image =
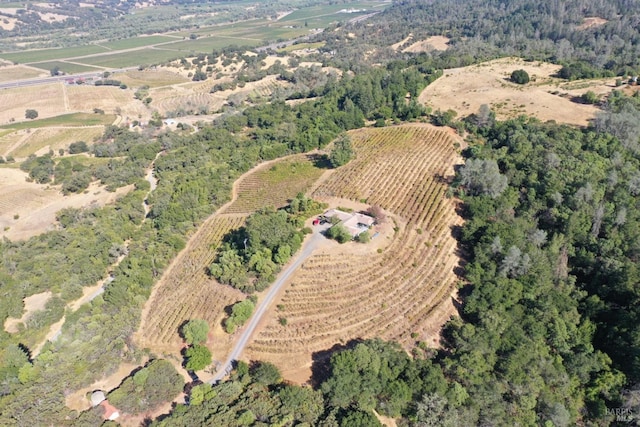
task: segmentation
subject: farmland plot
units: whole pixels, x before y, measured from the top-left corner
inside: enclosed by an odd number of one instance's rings
[[[20,142],[19,146],[15,147],[7,152],[17,158],[27,157],[32,154],[42,155],[50,150],[67,149],[71,143],[79,141],[84,141],[90,144],[99,136],[104,132],[104,126],[94,126],[90,127],[73,128],[57,127],[48,127],[37,129],[28,135],[28,137]]]
[[[451,299],[455,294],[457,277],[453,271],[459,262],[456,252],[456,241],[452,236],[452,227],[462,222],[455,212],[455,201],[445,197],[446,185],[443,180],[453,174],[453,165],[461,161],[454,148],[455,138],[446,130],[424,125],[407,125],[377,129],[363,129],[350,133],[357,158],[331,175],[314,191],[313,196],[319,199],[334,197],[354,200],[367,199],[367,203],[380,205],[394,217],[395,230],[386,235],[382,233],[373,239],[388,239],[380,252],[372,248],[367,253],[360,244],[335,245],[311,256],[294,275],[277,308],[256,334],[248,352],[248,357],[275,362],[289,378],[296,378],[310,366],[312,353],[355,338],[379,337],[398,341],[410,350],[419,340],[435,347],[441,325],[455,312]]]
[[[0,92],[0,124],[4,124],[9,123],[11,119],[18,121],[25,120],[25,109],[34,109],[39,113],[39,117],[51,117],[66,111],[62,83],[51,83],[51,84],[28,87],[6,89]]]
[[[140,104],[134,100],[132,91],[127,90],[123,90],[117,87],[111,86],[71,85],[66,87],[66,92],[68,99],[69,109],[73,111],[91,111],[95,108],[101,109],[109,113],[113,113],[119,106],[124,111],[129,104]]]
[[[226,233],[243,225],[246,217],[242,215],[212,215],[197,231],[190,240],[187,248],[180,253],[154,288],[143,314],[141,327],[136,335],[140,345],[158,352],[170,352],[180,350],[181,339],[178,333],[179,328],[184,321],[195,318],[204,319],[211,325],[214,333],[219,329],[225,307],[245,298],[241,292],[231,287],[220,284],[209,276],[206,269],[215,258],[215,251]]]
[[[260,208],[271,206],[277,208],[283,207],[300,192],[304,192],[319,178],[323,171],[315,166],[312,156],[300,155],[262,167],[255,172],[247,176],[238,183],[238,198],[224,212],[229,213],[251,213]]]

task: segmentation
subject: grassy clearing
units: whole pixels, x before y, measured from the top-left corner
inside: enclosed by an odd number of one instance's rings
[[[62,61],[48,61],[46,62],[40,62],[32,64],[32,66],[41,69],[45,71],[49,71],[55,67],[59,67],[60,70],[68,74],[73,74],[77,73],[90,72],[94,71],[98,72],[102,71],[101,69],[75,63],[70,63]]]
[[[101,43],[99,46],[107,48],[113,50],[118,50],[135,48],[154,45],[156,44],[175,40],[175,38],[159,35],[154,36],[148,36],[138,37],[114,41],[106,43]]]
[[[84,46],[65,48],[47,49],[26,51],[22,52],[6,53],[0,54],[0,58],[15,62],[16,63],[29,63],[55,60],[99,53],[108,51],[104,48],[96,45],[88,45]]]
[[[15,123],[8,125],[0,126],[0,129],[8,129],[17,130],[41,128],[52,126],[84,126],[107,125],[111,124],[115,120],[115,116],[106,114],[72,113],[38,120],[34,120],[26,122]]]

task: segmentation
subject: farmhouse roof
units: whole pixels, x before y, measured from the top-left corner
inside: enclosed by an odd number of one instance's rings
[[[331,209],[327,211],[326,211],[324,215],[329,218],[333,217],[337,217],[340,221],[345,221],[352,217],[353,214],[336,209]]]
[[[92,407],[98,406],[98,405],[106,399],[104,392],[100,390],[97,390],[92,393],[90,398]]]
[[[106,400],[105,400],[100,403],[100,405],[105,409],[105,413],[103,414],[103,418],[107,420],[111,420],[112,421],[118,418],[120,415],[117,409]]]
[[[325,217],[336,217],[340,220],[340,224],[344,226],[353,238],[367,230],[374,224],[375,220],[373,217],[359,213],[349,213],[335,209],[331,209],[325,212]]]
[[[351,237],[355,237],[367,230],[372,226],[375,220],[371,217],[360,213],[355,213],[348,219],[342,222],[342,224],[349,232],[353,236]]]

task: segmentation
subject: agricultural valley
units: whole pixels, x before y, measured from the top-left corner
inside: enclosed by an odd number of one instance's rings
[[[323,426],[355,427],[640,425],[640,55],[639,2],[562,2],[519,0],[500,5],[481,0],[244,1],[38,2],[0,2],[0,382],[0,426]]]

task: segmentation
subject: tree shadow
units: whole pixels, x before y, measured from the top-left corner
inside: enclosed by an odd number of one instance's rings
[[[333,169],[333,166],[330,161],[328,156],[325,154],[313,153],[306,156],[313,164],[315,168],[322,169]]]
[[[319,387],[322,383],[330,377],[331,373],[331,369],[330,360],[332,355],[337,352],[353,349],[358,344],[364,342],[364,340],[360,338],[356,339],[352,339],[345,344],[337,344],[326,350],[317,351],[312,353],[312,364],[311,368],[312,374],[310,380],[311,386],[315,389]]]

